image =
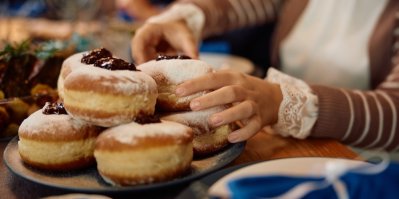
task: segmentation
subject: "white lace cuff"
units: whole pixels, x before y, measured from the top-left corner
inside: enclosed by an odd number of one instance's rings
[[[279,108],[278,118],[278,122],[272,127],[274,131],[281,135],[286,136],[291,136],[296,138],[303,139],[307,137],[310,133],[317,119],[318,113],[318,97],[314,94],[312,92],[311,88],[303,81],[282,73],[277,70],[273,68],[270,68],[267,73],[266,81],[267,80],[271,82],[280,84],[281,90],[283,95],[283,99],[281,104]]]
[[[202,10],[194,4],[180,3],[181,4],[176,4],[171,7],[171,8],[160,14],[149,18],[146,22],[151,23],[165,23],[173,21],[182,20],[184,20],[189,28],[192,32],[198,44],[201,38],[201,34],[204,26],[205,20],[205,16]]]

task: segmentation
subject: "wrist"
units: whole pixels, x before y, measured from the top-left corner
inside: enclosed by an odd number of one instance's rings
[[[160,14],[152,17],[147,20],[148,23],[166,23],[176,21],[184,21],[189,30],[191,31],[194,36],[198,44],[201,38],[202,32],[205,22],[205,16],[202,10],[193,4],[183,3],[177,3],[172,6],[167,10]]]
[[[266,81],[267,80],[280,86],[280,94],[282,94],[282,99],[279,106],[277,121],[273,126],[274,131],[283,136],[291,136],[297,138],[303,139],[310,135],[312,129],[317,119],[318,111],[318,98],[312,91],[308,84],[303,81],[280,72],[272,68],[268,70]]]
[[[272,89],[273,95],[272,93],[273,98],[274,106],[272,106],[272,119],[271,124],[273,125],[277,123],[278,121],[278,117],[281,104],[283,100],[283,95],[281,89],[280,84],[277,84],[271,83],[272,87]]]

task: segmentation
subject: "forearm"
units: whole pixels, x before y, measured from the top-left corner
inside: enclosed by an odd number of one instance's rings
[[[205,16],[205,25],[202,33],[203,37],[219,34],[227,31],[239,28],[261,24],[275,20],[282,0],[183,0],[178,2],[187,3],[193,3],[200,8],[203,12]]]
[[[330,137],[338,139],[350,145],[366,148],[382,148],[390,151],[399,149],[399,131],[397,127],[398,120],[397,115],[399,105],[399,101],[397,95],[397,91],[391,90],[383,90],[379,89],[372,91],[356,91],[332,88],[320,86],[312,86],[312,88],[319,98],[319,112],[317,121],[313,128],[311,135],[315,137]]]
[[[277,10],[279,9],[281,0],[226,0],[183,0],[175,3],[162,13],[148,19],[146,23],[169,23],[173,21],[184,21],[194,36],[197,43],[203,38],[212,35],[247,26],[251,26],[264,23],[270,21],[275,20],[277,15]]]
[[[395,79],[389,83],[385,82],[377,89],[368,91],[352,90],[315,85],[307,85],[306,83],[287,75],[269,71],[267,80],[279,83],[287,86],[281,86],[282,92],[284,96],[283,102],[280,106],[278,123],[273,128],[280,134],[284,136],[290,136],[298,138],[314,137],[325,138],[333,138],[349,145],[366,148],[380,148],[391,151],[395,151],[399,150],[399,130],[397,126],[399,107],[399,84],[396,83],[397,88],[391,87],[394,83]],[[385,87],[382,85],[390,85],[390,88]],[[286,76],[281,79],[281,75]]]

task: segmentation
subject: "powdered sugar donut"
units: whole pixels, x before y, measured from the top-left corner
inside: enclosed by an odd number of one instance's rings
[[[63,99],[64,94],[63,96],[64,81],[66,77],[67,76],[73,71],[83,66],[84,67],[85,65],[81,63],[81,60],[84,55],[88,53],[89,52],[80,52],[82,53],[77,53],[65,59],[62,65],[57,83],[57,88],[59,95],[60,99]],[[112,53],[107,50],[103,48],[99,49],[93,50],[97,55],[97,57],[102,58],[112,57]]]
[[[21,157],[24,162],[34,167],[51,170],[65,170],[81,168],[94,163],[93,151],[94,151],[96,137],[100,133],[100,128],[94,126],[75,119],[67,115],[61,104],[47,104],[42,109],[37,111],[24,120],[20,126],[18,131],[19,135],[18,149]]]
[[[138,117],[154,114],[155,106],[157,95],[157,86],[154,80],[149,76],[143,72],[135,71],[134,65],[123,61],[123,60],[111,57],[104,58],[96,57],[96,51],[92,51],[79,59],[73,59],[70,64],[79,66],[65,77],[63,85],[63,99],[65,107],[68,113],[74,117],[99,126],[108,127],[130,122]]]
[[[193,156],[192,143],[193,136],[190,128],[181,124],[172,122],[164,122],[144,124],[133,123],[130,123],[114,127],[106,130],[98,137],[94,154],[97,162],[97,168],[104,180],[111,184],[118,185],[129,185],[144,184],[170,180],[183,174],[189,170]]]
[[[146,73],[155,79],[158,86],[158,91],[159,95],[157,101],[157,107],[162,110],[169,111],[175,111],[190,110],[189,104],[192,99],[199,96],[204,94],[204,92],[197,93],[189,96],[183,97],[179,97],[175,95],[176,86],[188,80],[198,77],[207,73],[213,72],[213,68],[203,61],[191,59],[186,56],[157,56],[159,57],[155,60],[150,61],[137,66],[138,69]]]
[[[212,114],[223,111],[225,108],[221,106],[199,111],[192,111],[176,113],[165,115],[162,120],[172,121],[180,123],[188,126],[192,128],[194,133],[194,138],[193,142],[194,154],[199,156],[208,155],[212,154],[220,150],[224,147],[229,143],[227,139],[228,134],[232,132],[237,127],[234,123],[225,125],[215,128],[209,125],[208,119]]]

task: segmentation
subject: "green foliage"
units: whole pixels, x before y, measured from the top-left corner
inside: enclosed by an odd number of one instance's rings
[[[10,61],[13,57],[22,57],[26,55],[33,55],[37,57],[42,60],[45,60],[53,56],[59,51],[64,48],[64,44],[62,42],[52,41],[43,42],[39,44],[35,44],[33,43],[29,40],[25,40],[25,41],[18,43],[7,43],[4,48],[0,51],[0,60],[4,60],[6,62]]]
[[[30,42],[31,41],[27,40],[18,44],[18,43],[13,44],[9,43],[7,43],[2,51],[0,51],[0,60],[4,60],[7,62],[13,57],[17,57],[22,56],[29,53],[30,49]]]

